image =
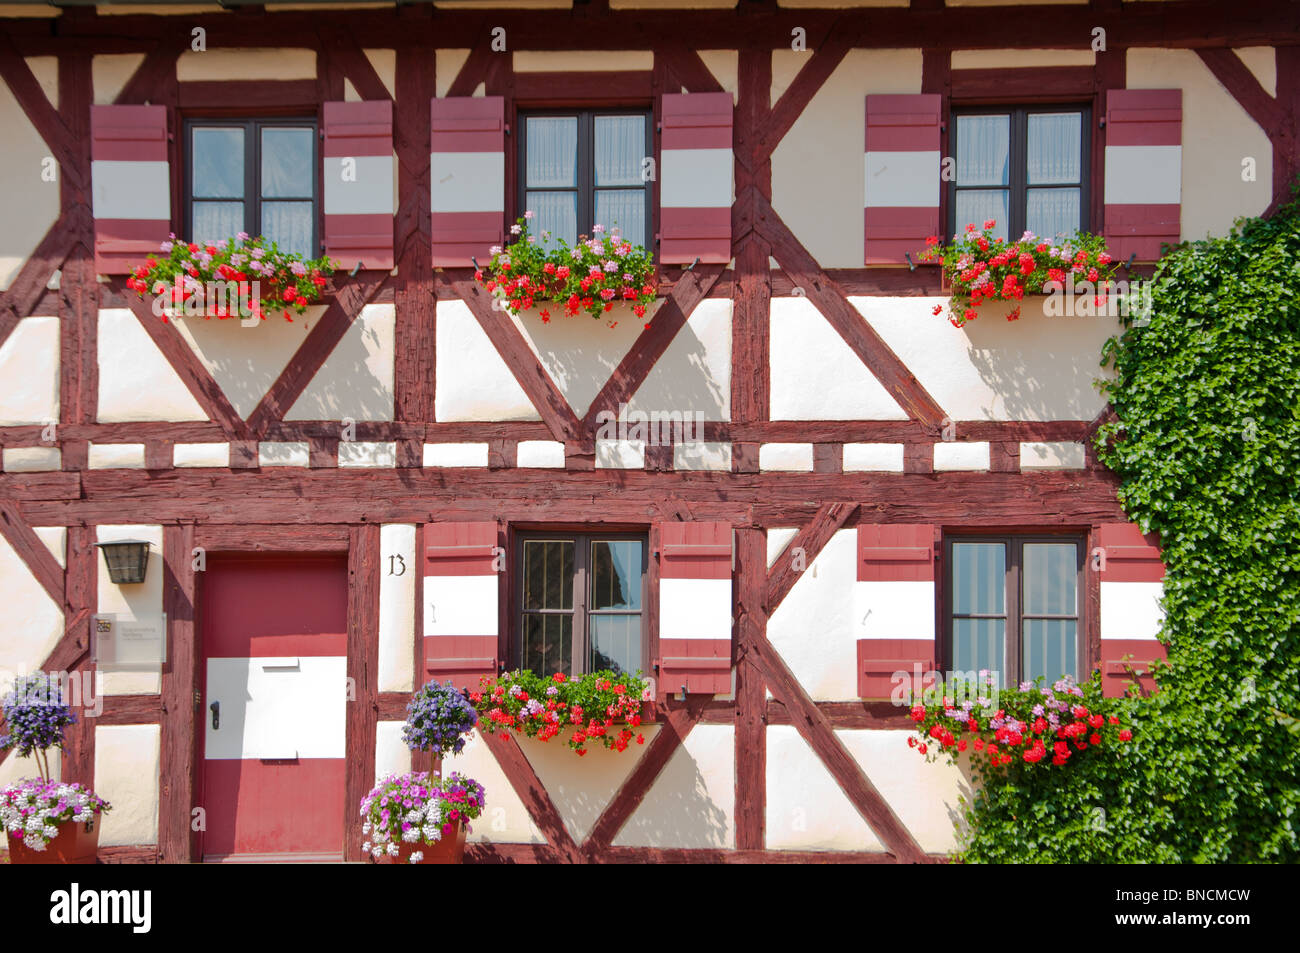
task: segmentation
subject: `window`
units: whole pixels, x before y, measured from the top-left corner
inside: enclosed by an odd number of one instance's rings
[[[1085,544],[1079,537],[1017,536],[1009,537],[949,537],[946,557],[947,655],[951,670],[970,673],[985,669],[1000,673],[1003,686],[1044,677],[1049,684],[1065,674],[1076,676],[1087,668],[1082,659],[1080,592]]]
[[[996,236],[1017,239],[1026,229],[1047,238],[1087,228],[1088,186],[1088,109],[1080,107],[1032,107],[1022,108],[983,108],[953,112],[953,151],[956,161],[956,174],[949,191],[949,234],[954,234],[968,223],[996,219]]]
[[[612,230],[616,226],[631,244],[649,247],[651,184],[643,179],[643,161],[651,152],[651,117],[648,111],[570,111],[528,114],[523,117],[520,141],[520,205],[536,215],[531,232],[541,240],[542,230],[550,232],[549,246],[560,238],[573,245],[580,234],[592,235],[596,223]]]
[[[192,120],[185,125],[189,161],[185,164],[187,232],[193,241],[203,242],[232,237],[242,231],[274,241],[282,251],[315,257],[319,254],[317,239],[317,137],[315,120],[280,119],[272,120]]]
[[[515,654],[520,666],[546,676],[560,671],[570,676],[605,669],[621,672],[648,671],[643,630],[643,612],[647,546],[645,538],[614,534],[549,534],[524,536],[519,540],[522,571],[518,595],[520,607]]]

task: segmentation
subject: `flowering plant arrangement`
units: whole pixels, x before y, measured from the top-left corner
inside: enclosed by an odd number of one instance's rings
[[[1119,267],[1107,251],[1103,237],[1083,232],[1051,239],[1041,238],[1027,231],[1016,242],[994,237],[995,220],[986,220],[981,231],[973,224],[967,224],[963,233],[945,245],[937,236],[928,237],[918,259],[924,261],[938,260],[951,287],[950,322],[958,328],[978,316],[978,308],[988,301],[1019,301],[1027,294],[1043,294],[1063,287],[1069,275],[1092,284],[1101,305],[1103,291]],[[1021,316],[1018,303],[1007,316],[1013,322]],[[942,313],[943,305],[935,305],[934,314]]]
[[[362,801],[359,809],[363,820],[363,833],[367,838],[361,849],[374,857],[399,856],[402,843],[438,844],[445,836],[452,836],[458,823],[469,830],[469,822],[479,817],[485,805],[485,793],[482,785],[457,773],[444,778],[431,776],[427,771],[386,776]],[[408,858],[410,863],[419,863],[424,859],[422,851],[414,851]]]
[[[561,239],[549,252],[543,244],[551,235],[543,230],[541,242],[528,231],[533,214],[530,210],[511,227],[513,241],[505,247],[493,246],[491,262],[475,271],[475,278],[500,302],[499,306],[513,315],[533,307],[535,302],[552,302],[563,307],[565,315],[573,317],[583,310],[595,319],[612,310],[617,301],[629,301],[637,318],[643,318],[657,291],[654,266],[649,252],[624,240],[616,226],[607,233],[603,225],[594,225],[592,237],[583,236],[571,247]],[[548,324],[552,315],[548,308],[539,311],[543,322]],[[615,320],[608,323],[612,328],[619,323]]]
[[[317,299],[334,269],[328,257],[309,259],[280,251],[274,242],[242,232],[235,237],[202,245],[177,240],[174,234],[160,246],[160,254],[149,258],[130,275],[125,284],[143,297],[155,295],[154,311],[166,321],[168,312],[222,319],[255,317],[263,320],[278,311],[290,322]]]
[[[16,678],[12,689],[4,698],[0,706],[8,734],[0,736],[0,750],[13,749],[22,757],[33,756],[43,779],[48,779],[50,775],[46,750],[52,747],[61,747],[66,727],[76,723],[76,717],[64,702],[60,683],[42,671]]]
[[[26,779],[0,790],[0,825],[11,838],[20,839],[26,847],[35,851],[44,851],[51,840],[58,836],[60,825],[70,821],[79,823],[91,821],[95,815],[111,810],[111,804],[79,784],[69,784],[43,779]]]
[[[463,750],[466,736],[478,723],[478,712],[468,699],[449,682],[443,685],[432,681],[425,684],[413,697],[408,706],[403,731],[403,740],[411,750],[433,751],[437,756],[445,753],[458,754]]]
[[[1000,774],[1015,764],[1031,771],[1037,767],[1062,766],[1084,751],[1130,741],[1133,732],[1121,724],[1119,699],[1105,699],[1097,676],[1080,686],[1067,675],[1046,689],[1037,683],[1022,682],[1016,690],[998,690],[995,676],[984,670],[972,686],[975,695],[956,703],[953,697],[929,691],[910,710],[917,734],[908,736],[908,744],[930,760],[944,754],[954,763],[962,752],[973,751],[973,765],[987,774]]]
[[[644,744],[644,735],[634,730],[641,727],[643,703],[653,700],[649,683],[639,674],[621,674],[602,670],[571,679],[561,672],[545,678],[530,671],[521,670],[504,674],[494,679],[482,677],[480,690],[470,692],[470,699],[482,716],[485,731],[497,731],[504,737],[510,730],[545,741],[570,728],[567,744],[580,756],[587,754],[587,742],[597,738],[607,748],[625,751],[634,737],[637,744]],[[626,727],[613,732],[615,722],[624,722]]]

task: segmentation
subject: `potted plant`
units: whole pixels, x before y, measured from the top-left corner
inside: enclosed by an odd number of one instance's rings
[[[463,860],[465,838],[471,821],[480,816],[484,806],[484,789],[478,782],[453,772],[449,777],[439,776],[442,753],[459,754],[479,718],[473,704],[449,683],[428,682],[415,694],[408,707],[402,738],[411,750],[431,751],[435,756],[435,772],[411,772],[386,776],[360,803],[365,839],[362,847],[374,863],[456,864]]]
[[[0,738],[0,750],[13,749],[21,756],[30,756],[37,763],[40,779],[25,778],[0,790],[0,825],[8,836],[11,863],[86,864],[95,863],[100,829],[99,815],[110,809],[109,804],[84,786],[51,780],[47,749],[62,747],[65,729],[77,719],[64,703],[60,683],[41,672],[18,678],[2,705],[8,734]]]

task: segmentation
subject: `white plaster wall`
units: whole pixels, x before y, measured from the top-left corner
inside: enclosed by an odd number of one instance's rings
[[[946,298],[850,297],[851,301],[952,420],[1091,420],[1105,405],[1093,382],[1109,374],[1099,366],[1103,342],[1121,330],[1118,317],[1050,317],[1043,312],[1045,297],[1025,298],[1019,321],[1006,321],[1007,306],[984,305],[979,318],[957,329],[944,316],[931,313],[936,303],[946,305]]]
[[[28,317],[20,321],[0,348],[0,425],[44,424],[59,419],[59,319],[55,317]]]
[[[1063,442],[1021,442],[1019,455],[1021,469],[1075,469],[1084,468],[1086,461],[1086,451],[1083,443],[1067,441]]]
[[[99,841],[100,846],[156,844],[158,837],[158,812],[160,765],[160,725],[130,725],[126,726],[96,726],[95,733],[94,791],[111,804],[111,810],[102,816],[103,825]]]
[[[35,779],[41,777],[41,767],[32,756],[21,757],[12,752],[0,766],[0,788],[27,778]],[[61,759],[57,750],[51,750],[49,760],[49,768],[51,780],[61,780]],[[4,688],[3,676],[0,674],[0,688]]]
[[[954,441],[933,444],[933,466],[936,471],[954,470],[965,471],[988,470],[990,465],[990,446],[988,442],[959,442]]]
[[[479,733],[475,731],[469,738],[463,751],[458,755],[444,756],[443,761],[444,777],[456,771],[477,781],[485,788],[486,805],[483,815],[474,823],[467,839],[470,842],[526,843],[545,843],[545,837],[532,821],[530,815]],[[549,744],[563,744],[557,735]],[[575,761],[579,760],[565,745],[565,750]],[[580,759],[585,762],[592,756]]]
[[[34,527],[33,531],[50,552],[61,567],[66,567],[66,549],[67,531],[66,527],[55,526],[53,527]]]
[[[393,304],[371,304],[364,307],[285,417],[289,420],[392,420],[394,411],[395,309]]]
[[[735,844],[734,806],[735,802],[734,726],[697,724],[674,754],[638,808],[612,843],[616,846],[640,846],[674,848],[733,848]]]
[[[725,91],[735,94],[738,92],[738,77],[739,55],[736,50],[698,50],[700,57]]]
[[[412,691],[414,678],[414,618],[417,582],[422,567],[416,552],[416,527],[412,524],[386,524],[381,527],[380,536],[381,553],[380,580],[378,685],[379,691]],[[391,574],[390,569],[399,570],[404,564],[406,570],[400,575]]]
[[[768,443],[760,445],[759,465],[761,470],[767,470],[793,472],[811,472],[814,466],[814,452],[813,445],[809,443]]]
[[[469,55],[469,49],[450,49],[446,50],[438,49],[435,66],[436,72],[436,96],[441,97],[446,96],[449,89]]]
[[[379,721],[376,728],[375,781],[393,774],[408,773],[411,769],[411,753],[402,739],[403,721]]]
[[[338,466],[342,468],[353,467],[378,467],[391,468],[396,466],[396,442],[373,442],[343,441],[339,443],[338,456]]]
[[[316,78],[316,55],[313,49],[220,49],[210,48],[202,52],[190,50],[182,53],[177,63],[177,76],[180,81],[225,81],[237,76],[240,80],[288,80]]]
[[[1267,93],[1272,96],[1276,96],[1276,51],[1273,46],[1236,48],[1235,51],[1259,81]]]
[[[856,810],[826,767],[793,726],[771,725],[766,730],[766,844],[769,849],[882,850],[882,844]]]
[[[864,189],[863,166],[866,94],[921,92],[922,53],[920,49],[851,50],[815,96],[776,149],[772,159],[773,207],[803,245],[824,268],[862,268],[864,257]],[[774,55],[774,76],[779,70],[784,82],[809,54],[782,50]],[[809,193],[808,182],[820,183],[815,195]]]
[[[208,419],[201,407],[173,370],[133,313],[128,308],[101,309],[98,321],[98,422],[153,421],[200,421]]]
[[[391,96],[396,97],[396,51],[391,49],[365,49],[364,53]]]
[[[646,440],[609,440],[597,439],[595,443],[595,467],[602,469],[643,469],[645,465],[645,454]]]
[[[428,443],[423,446],[423,465],[427,467],[487,467],[489,463],[489,455],[490,449],[488,443],[474,443]]]
[[[505,420],[540,420],[536,410],[470,310],[461,300],[438,302],[436,329],[435,417],[440,421]]]
[[[263,441],[258,444],[258,463],[259,467],[278,466],[308,467],[310,460],[310,447],[308,441]]]
[[[768,638],[813,700],[849,700],[857,697],[855,603],[857,529],[843,529],[838,531],[802,573],[789,593],[768,620]],[[769,561],[779,558],[792,559],[794,554],[781,555],[781,550],[794,535],[794,530],[768,530]]]
[[[767,558],[767,565],[769,569],[773,566],[776,560],[784,551],[789,544],[798,534],[798,528],[768,528],[766,536]]]
[[[808,299],[802,297],[772,298],[770,332],[770,395],[772,419],[787,420],[906,419],[906,414],[839,334]]]
[[[94,102],[100,105],[113,103],[119,93],[144,59],[144,53],[131,53],[129,54],[107,54],[94,56],[92,62],[92,70],[94,94]]]
[[[658,729],[644,725],[640,732],[646,738],[645,745],[637,745],[634,739],[625,752],[607,749],[598,741],[588,745],[588,753],[580,757],[564,742],[568,735],[566,731],[547,742],[518,736],[520,746],[557,808],[569,832],[580,844],[619,788],[631,773]]]
[[[516,461],[518,467],[541,468],[564,468],[566,463],[564,444],[558,441],[546,441],[520,441],[517,446]]]
[[[61,607],[52,600],[5,538],[0,538],[0,606],[5,607],[6,619],[0,630],[0,695],[6,693],[17,675],[34,671],[42,665],[63,634],[64,621]]]
[[[56,173],[55,181],[45,181],[42,176],[44,160],[52,155],[13,96],[7,84],[0,83],[0,127],[5,133],[4,147],[0,152],[0,183],[4,183],[3,200],[5,227],[0,232],[0,289],[8,288],[18,271],[57,217],[59,206],[59,186]],[[44,89],[50,90],[52,56],[28,59]]]
[[[843,456],[843,471],[877,471],[900,472],[904,471],[904,445],[887,443],[850,443],[844,445]]]
[[[681,412],[686,415],[702,414],[705,420],[728,420],[730,415],[730,362],[732,302],[728,299],[705,299],[695,308],[686,324],[675,336],[628,404],[628,412]]]
[[[140,469],[145,467],[145,444],[96,444],[90,443],[88,449],[88,468],[93,469],[114,469],[123,468]]]
[[[20,447],[4,448],[1,460],[5,472],[25,472],[56,471],[61,469],[61,450],[56,447],[36,446],[38,447]]]
[[[1272,148],[1265,133],[1234,100],[1192,50],[1129,49],[1126,62],[1127,87],[1134,89],[1183,89],[1181,237],[1187,240],[1227,234],[1236,217],[1257,215],[1270,204],[1272,185]],[[1256,181],[1242,182],[1242,161],[1246,156],[1256,159]]]
[[[682,470],[710,470],[730,472],[732,468],[732,448],[730,443],[699,441],[693,442],[674,444],[673,469]]]
[[[101,525],[96,528],[96,541],[100,543],[126,539],[146,540],[150,543],[149,561],[145,581],[139,584],[118,585],[111,581],[103,555],[97,550],[95,556],[97,575],[97,612],[117,614],[131,620],[161,616],[163,592],[163,531],[161,525]],[[103,695],[155,694],[161,690],[160,672],[111,671],[103,673]]]
[[[230,444],[217,442],[219,443],[178,443],[173,446],[173,466],[178,467],[229,467],[230,459]]]

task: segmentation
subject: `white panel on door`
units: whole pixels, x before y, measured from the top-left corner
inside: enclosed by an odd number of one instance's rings
[[[230,759],[343,758],[345,749],[346,657],[259,657],[255,658],[209,658],[207,664],[207,694],[204,711],[207,759]],[[220,703],[219,729],[213,730],[211,704]]]

